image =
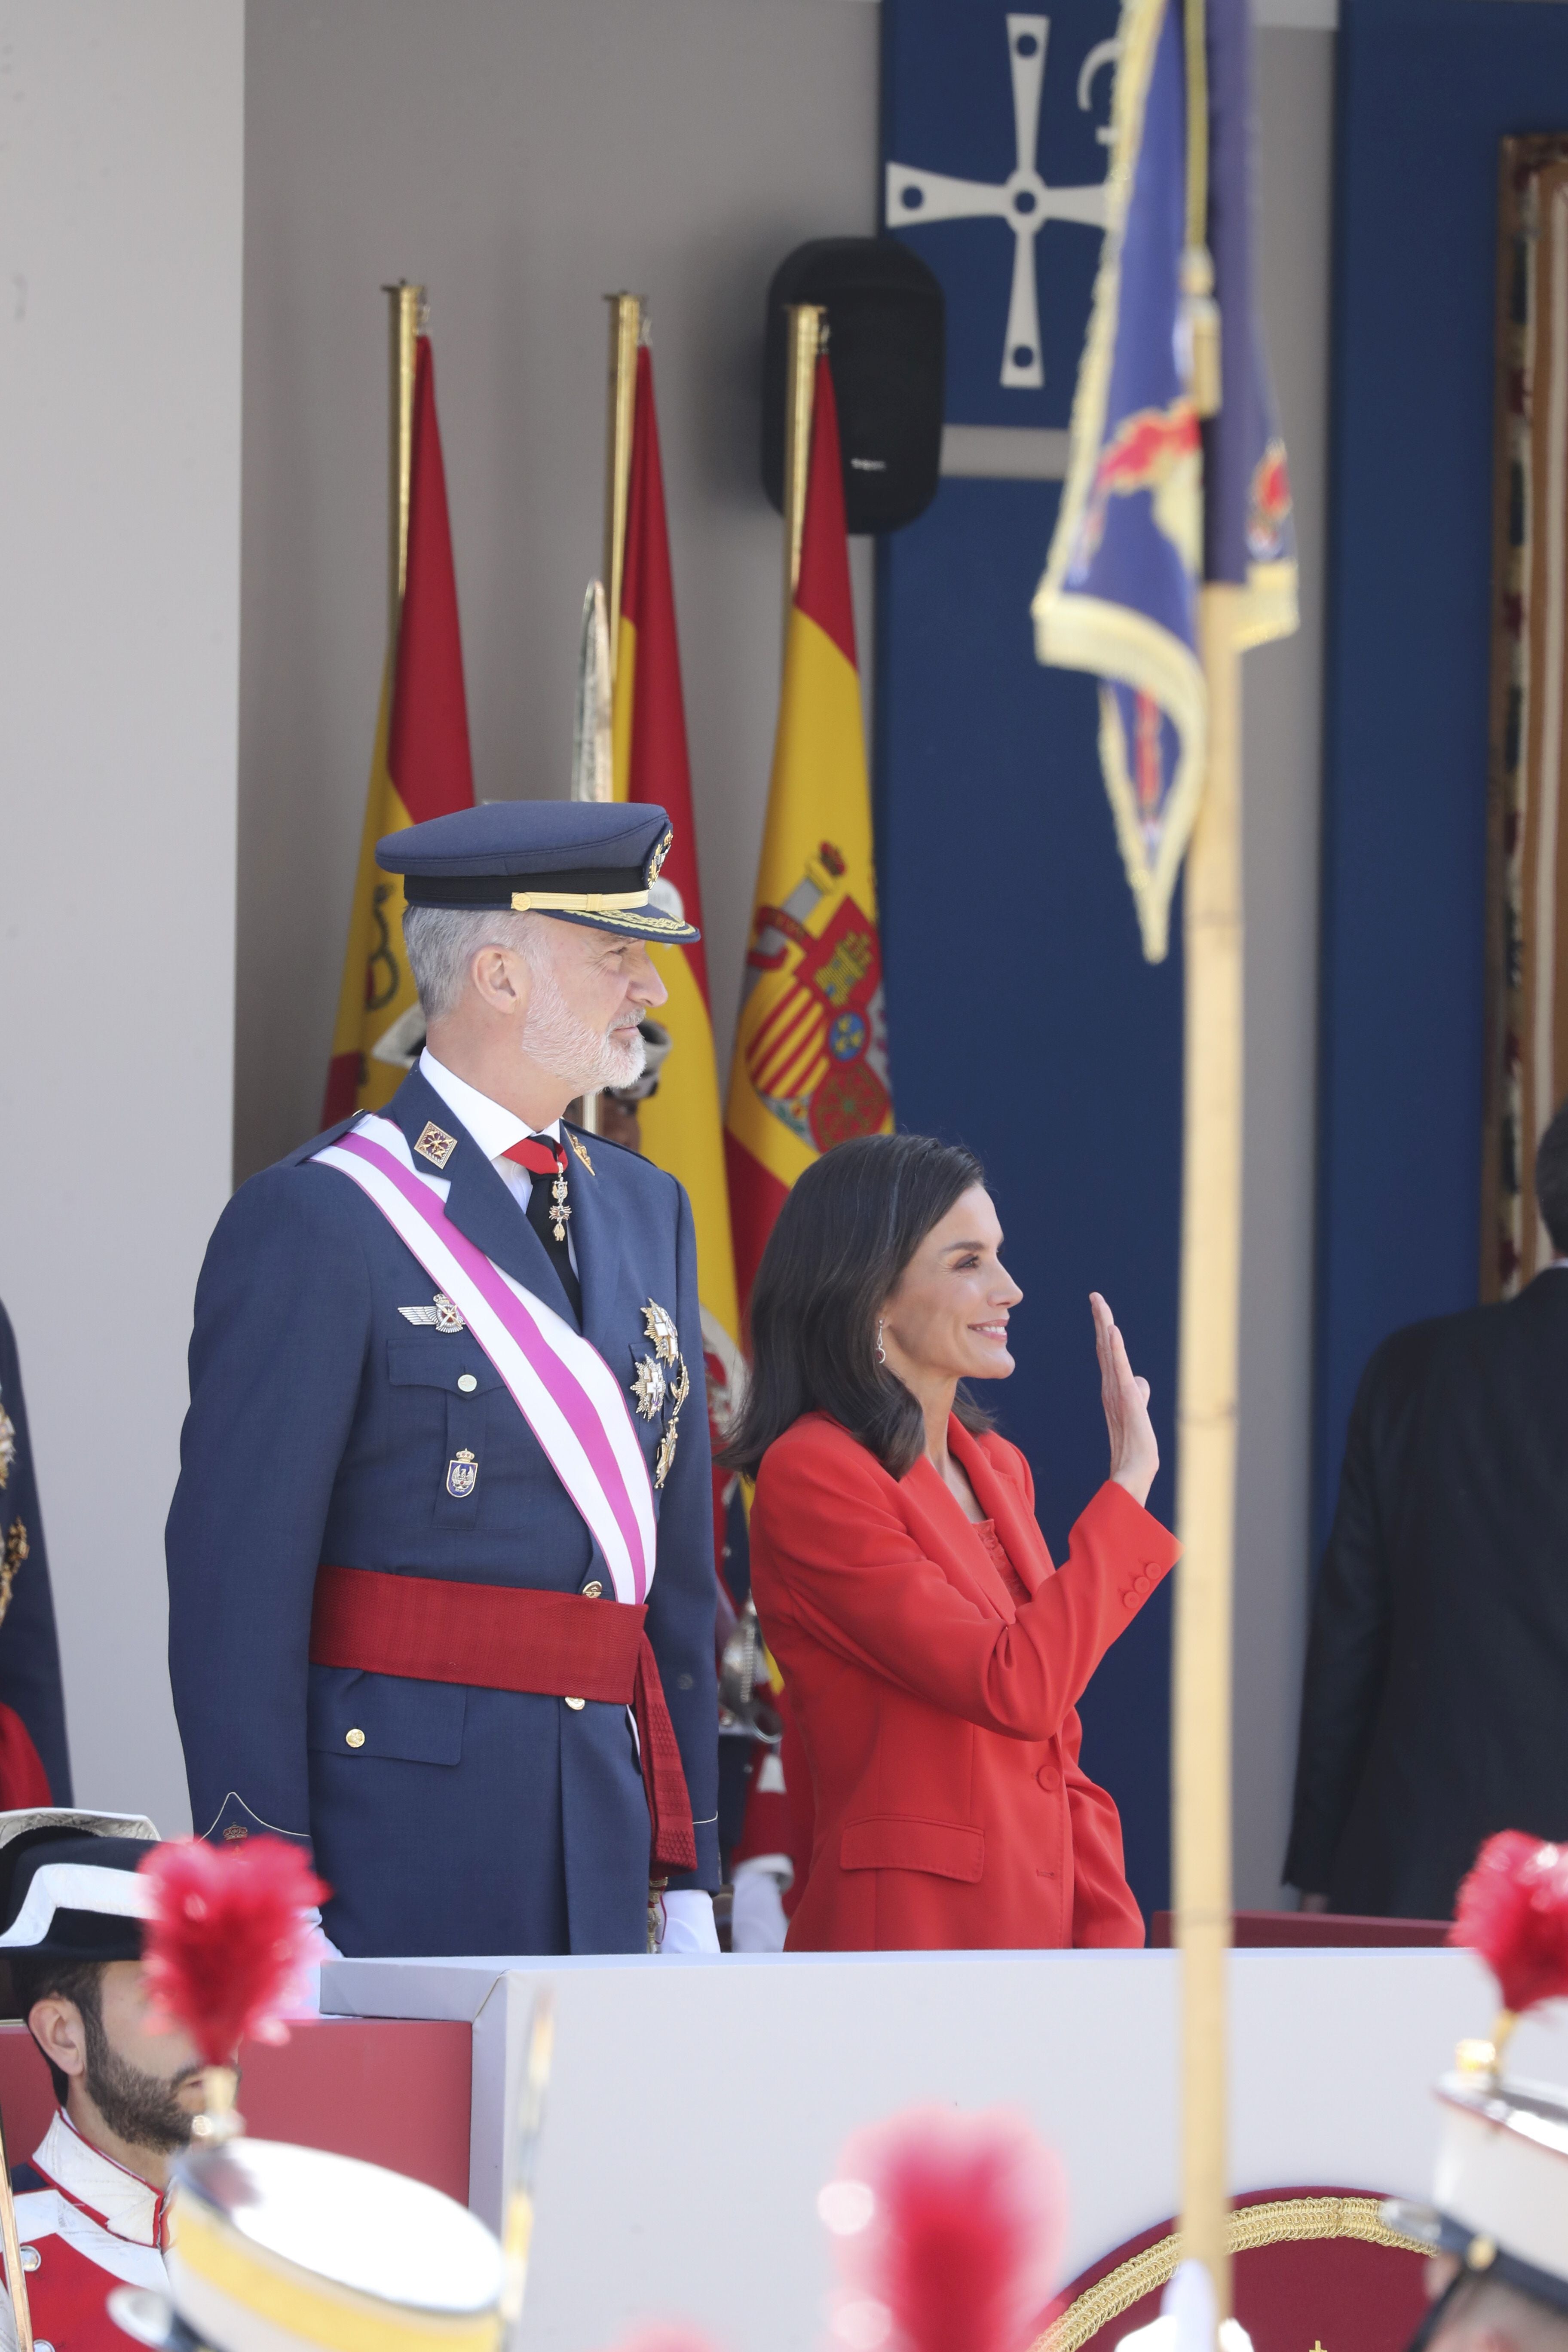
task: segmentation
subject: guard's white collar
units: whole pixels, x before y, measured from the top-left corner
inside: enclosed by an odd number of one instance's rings
[[[58,2109],[32,2160],[38,2170],[72,2202],[115,2236],[139,2245],[156,2247],[161,2243],[164,2198],[153,2186],[102,2152],[83,2137],[62,2109]]]

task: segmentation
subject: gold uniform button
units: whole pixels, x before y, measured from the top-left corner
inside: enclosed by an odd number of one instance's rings
[[[473,1393],[478,1388],[478,1378],[471,1373],[464,1373],[458,1376],[457,1386],[459,1391],[466,1394]]]
[[[574,1712],[583,1710],[586,1703],[582,1697],[567,1696],[564,1702],[567,1707]]]
[[[587,1583],[582,1590],[582,1597],[592,1599],[602,1597],[604,1588],[601,1580],[594,1580]]]
[[[350,1748],[357,1749],[364,1746],[365,1735],[362,1728],[350,1728],[345,1735],[345,1743]]]

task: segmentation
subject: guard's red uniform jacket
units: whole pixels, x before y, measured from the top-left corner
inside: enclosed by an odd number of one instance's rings
[[[30,2165],[16,2167],[12,2179],[36,2352],[126,2352],[128,2339],[106,2313],[107,2295],[121,2283],[163,2292],[167,2284],[163,2256],[167,2197],[82,2139],[62,2111],[58,2111]],[[14,2352],[13,2319],[8,2294],[0,2297],[0,2345]]]
[[[1080,1768],[1077,1704],[1100,1659],[1177,1559],[1177,1543],[1119,1484],[1104,1485],[1072,1528],[1068,1559],[1057,1571],[1034,1517],[1033,1480],[1022,1453],[994,1433],[975,1438],[952,1421],[948,1441],[988,1519],[989,1543],[924,1456],[897,1480],[838,1423],[817,1412],[805,1415],[768,1449],[758,1473],[751,1528],[752,1586],[767,1644],[779,1663],[809,1764],[816,1819],[809,1874],[790,1926],[790,1950],[1141,1946],[1143,1924],[1125,1878],[1117,1808]]]

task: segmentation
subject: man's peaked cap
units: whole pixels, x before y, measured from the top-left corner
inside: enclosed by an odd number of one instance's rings
[[[514,802],[488,803],[450,813],[381,838],[375,849],[378,866],[403,877],[406,906],[535,912],[625,935],[679,944],[699,939],[672,887],[658,877],[674,835],[666,811],[647,803]]]

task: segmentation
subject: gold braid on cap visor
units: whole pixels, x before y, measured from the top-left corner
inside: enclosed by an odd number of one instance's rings
[[[510,906],[514,911],[566,911],[604,914],[646,908],[651,894],[647,887],[638,890],[618,893],[593,894],[538,891],[513,892]]]

